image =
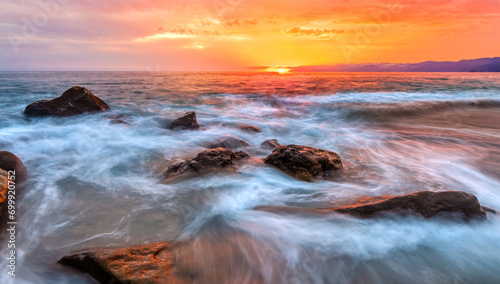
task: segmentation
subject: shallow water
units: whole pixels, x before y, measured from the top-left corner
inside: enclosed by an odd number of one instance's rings
[[[0,149],[13,152],[21,158],[31,174],[23,189],[18,218],[16,283],[93,283],[91,278],[55,264],[61,256],[83,248],[132,245],[162,241],[179,241],[182,245],[175,251],[181,258],[180,270],[195,271],[199,278],[193,279],[179,275],[177,282],[219,283],[500,283],[500,217],[490,214],[485,222],[460,223],[438,218],[427,220],[415,217],[396,217],[365,220],[339,215],[321,217],[281,215],[252,209],[258,206],[332,207],[367,196],[409,193],[424,190],[462,190],[476,195],[482,205],[500,210],[500,107],[500,74],[481,73],[304,73],[283,75],[260,73],[85,72],[0,72]],[[335,151],[342,157],[345,169],[336,181],[301,182],[256,161],[239,166],[236,173],[210,175],[174,184],[160,184],[159,172],[170,162],[188,158],[205,149],[203,145],[227,134],[246,140],[251,146],[244,150],[254,157],[263,158],[270,153],[258,147],[263,140],[276,138],[282,144],[301,144]],[[110,112],[65,118],[26,118],[22,113],[26,105],[36,100],[54,98],[73,85],[85,86],[111,106]],[[172,131],[164,129],[170,120],[188,110],[195,110],[203,129],[199,131]],[[6,260],[2,257],[0,283],[9,283],[15,279],[7,275]],[[236,128],[237,124],[250,124],[261,128],[261,133],[247,133]],[[126,124],[116,124],[109,118],[119,114]],[[0,255],[8,255],[3,245]]]

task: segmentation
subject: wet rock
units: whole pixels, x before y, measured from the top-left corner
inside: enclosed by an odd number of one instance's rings
[[[10,152],[6,151],[0,151],[0,169],[1,169],[8,172],[9,171],[15,171],[15,182],[18,183],[25,181],[28,176],[28,173],[24,165],[20,159],[17,156]]]
[[[216,171],[225,170],[233,170],[233,162],[236,158],[235,154],[230,149],[224,148],[215,148],[206,150],[198,154],[195,158],[171,165],[167,169],[163,174],[164,182],[175,180],[179,178],[185,178],[192,177]]]
[[[171,129],[198,129],[199,125],[196,118],[196,114],[194,111],[190,111],[172,121],[168,128]]]
[[[481,206],[482,209],[486,212],[494,214],[498,213],[496,211],[496,210],[493,209],[485,206]]]
[[[258,128],[258,127],[250,125],[240,125],[239,124],[238,129],[249,132],[252,132],[257,133],[262,131]]]
[[[370,218],[388,213],[405,214],[415,214],[420,215],[426,218],[430,218],[437,215],[453,217],[457,216],[461,216],[467,219],[474,218],[483,219],[486,215],[484,208],[479,203],[475,196],[466,192],[456,191],[433,192],[429,191],[422,191],[406,195],[398,196],[382,196],[365,198],[352,205],[332,208],[332,209],[301,208],[291,207],[269,206],[262,206],[254,209],[276,213],[299,215],[327,215],[333,212],[341,213],[363,218]]]
[[[477,199],[474,195],[465,192],[457,191],[433,192],[429,191],[423,191],[401,196],[385,196],[366,198],[353,205],[332,209],[335,212],[348,214],[360,217],[370,217],[383,212],[411,212],[419,214],[426,218],[429,218],[441,213],[459,213],[468,218],[485,218],[485,212],[481,207]]]
[[[164,242],[149,244],[132,247],[113,249],[98,249],[81,251],[61,258],[58,263],[72,267],[89,274],[94,278],[101,283],[165,283],[171,272],[174,265],[174,258],[171,252],[171,244]]]
[[[117,115],[106,116],[108,117],[105,118],[110,120],[112,124],[124,124],[129,125],[129,123],[125,120],[130,117],[120,114]]]
[[[24,113],[28,116],[34,117],[43,116],[71,116],[81,114],[87,112],[97,112],[109,110],[109,106],[99,98],[91,93],[89,90],[83,87],[76,86],[67,90],[60,96],[51,100],[43,100],[32,103],[25,108]]]
[[[270,140],[265,140],[262,144],[261,142],[261,147],[264,149],[273,150],[278,147],[281,146],[279,142],[275,139],[268,139]]]
[[[238,152],[234,152],[235,156],[237,160],[242,160],[250,158],[250,157],[246,152],[242,151],[236,151]]]
[[[8,184],[8,176],[9,176],[7,171],[0,169],[0,216],[3,210],[3,207],[5,204],[7,200]]]
[[[231,149],[236,149],[249,146],[249,145],[246,141],[233,137],[222,137],[224,138],[220,138],[217,142],[207,145],[207,148],[219,148],[219,147]]]
[[[340,170],[343,166],[340,158],[337,153],[330,151],[306,146],[296,145],[285,145],[275,148],[271,154],[265,159],[265,163],[272,165],[292,176],[293,176],[301,180],[312,182],[314,179],[323,177],[334,171]]]

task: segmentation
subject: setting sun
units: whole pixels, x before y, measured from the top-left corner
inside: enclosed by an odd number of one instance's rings
[[[274,73],[284,74],[288,73],[293,69],[288,68],[278,67],[270,67],[265,69],[266,72],[276,72]]]

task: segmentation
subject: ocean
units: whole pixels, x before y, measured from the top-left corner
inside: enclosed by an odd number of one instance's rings
[[[0,247],[0,283],[96,283],[88,276],[55,263],[63,256],[81,249],[99,247],[120,247],[162,241],[180,242],[188,244],[178,252],[185,264],[207,283],[500,283],[500,217],[489,213],[485,221],[460,222],[442,218],[425,219],[417,216],[391,216],[384,218],[361,219],[344,215],[315,216],[296,214],[279,214],[253,209],[259,206],[286,206],[310,208],[330,208],[369,196],[400,195],[426,190],[432,191],[459,190],[474,194],[483,205],[500,211],[500,73],[294,73],[284,74],[249,72],[0,72],[0,150],[13,152],[21,159],[31,175],[18,195],[16,277],[7,275],[7,245]],[[345,167],[336,180],[322,180],[311,183],[297,180],[258,161],[271,153],[259,146],[266,139],[277,139],[280,144],[298,144],[335,151],[342,159]],[[238,167],[235,173],[212,174],[169,184],[161,183],[161,172],[171,163],[189,158],[206,149],[204,145],[226,136],[234,136],[251,144],[243,150],[255,159]],[[111,111],[68,117],[29,118],[23,115],[24,108],[34,101],[57,97],[71,86],[84,86],[110,105]],[[165,128],[169,122],[187,111],[195,111],[201,130],[172,131]],[[257,126],[262,132],[250,133],[237,128],[242,124]],[[179,279],[180,283],[190,283],[189,279]]]

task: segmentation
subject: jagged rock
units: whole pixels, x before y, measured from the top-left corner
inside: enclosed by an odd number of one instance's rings
[[[279,142],[275,139],[268,139],[270,140],[265,140],[262,144],[261,142],[261,147],[264,149],[273,150],[278,147],[281,146]]]
[[[206,150],[200,153],[194,158],[169,166],[163,174],[164,182],[174,180],[180,178],[184,178],[196,176],[220,170],[233,170],[233,160],[237,158],[234,153],[229,149],[225,148],[215,148]]]
[[[0,151],[0,169],[2,169],[8,172],[9,171],[15,171],[15,182],[18,183],[25,181],[28,176],[28,173],[24,165],[20,159],[17,156],[10,152],[6,151]]]
[[[80,251],[61,258],[58,263],[72,267],[87,273],[101,283],[165,283],[171,272],[174,265],[175,260],[171,252],[171,244],[164,242],[152,243],[154,244],[141,245],[133,247],[113,249],[99,249]]]
[[[83,87],[76,86],[67,90],[60,96],[51,100],[43,100],[35,102],[27,106],[24,111],[25,115],[34,117],[41,116],[71,116],[81,114],[87,112],[96,112],[109,110],[109,106],[102,100],[93,94],[87,89]]]
[[[224,138],[220,138],[217,142],[207,145],[207,148],[219,148],[219,147],[231,149],[236,149],[248,146],[250,145],[245,141],[234,137],[222,137]]]
[[[275,148],[271,154],[265,159],[265,163],[272,165],[292,176],[302,180],[312,182],[315,178],[320,178],[334,171],[340,170],[343,167],[341,159],[337,153],[330,151],[311,147],[291,144],[293,145],[285,145]]]
[[[171,129],[198,129],[199,125],[196,118],[196,114],[194,111],[190,111],[185,113],[185,114],[174,120],[173,120],[168,128]]]

